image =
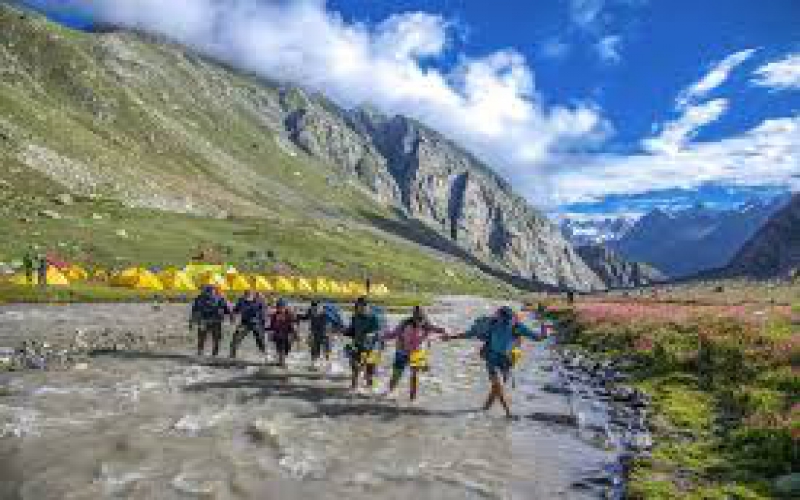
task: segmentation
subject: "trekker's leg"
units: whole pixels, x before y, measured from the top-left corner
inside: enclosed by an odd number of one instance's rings
[[[254,328],[253,333],[257,346],[257,347],[262,354],[266,355],[266,346],[263,329],[258,328]]]
[[[208,333],[208,325],[201,322],[198,328],[197,333],[198,337],[197,348],[197,355],[200,356],[204,354],[204,348],[206,340]]]
[[[511,419],[512,415],[510,408],[510,397],[505,391],[504,385],[498,378],[494,383],[495,387],[494,388],[496,395],[504,409],[507,417]]]
[[[215,322],[212,329],[211,333],[212,339],[212,356],[216,357],[219,353],[219,350],[222,337],[222,322]]]
[[[230,345],[230,358],[235,359],[237,350],[240,343],[247,332],[243,325],[239,325],[232,335]]]
[[[415,401],[418,393],[418,377],[419,369],[416,367],[412,367],[410,375],[410,400]]]
[[[392,374],[389,385],[389,392],[394,391],[399,384],[403,374],[404,369],[396,367],[392,370]]]
[[[368,388],[373,388],[375,370],[376,366],[373,364],[368,364],[365,368],[365,383]]]

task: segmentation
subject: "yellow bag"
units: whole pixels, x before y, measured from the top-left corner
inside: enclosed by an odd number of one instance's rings
[[[511,363],[512,367],[516,366],[522,359],[523,355],[523,350],[518,347],[514,347],[511,351]]]
[[[361,363],[367,365],[379,365],[381,361],[382,357],[381,355],[381,351],[375,350],[367,351],[362,353],[362,358]]]
[[[409,364],[412,368],[424,368],[428,366],[428,351],[424,349],[419,349],[411,352]]]

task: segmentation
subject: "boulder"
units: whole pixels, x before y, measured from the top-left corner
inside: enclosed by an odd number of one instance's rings
[[[58,220],[62,218],[61,214],[53,210],[45,209],[46,210],[41,210],[39,213],[40,216],[45,217],[51,219]]]
[[[68,206],[73,205],[74,203],[74,199],[71,194],[66,193],[62,193],[62,194],[57,195],[54,200],[57,203],[61,205]]]

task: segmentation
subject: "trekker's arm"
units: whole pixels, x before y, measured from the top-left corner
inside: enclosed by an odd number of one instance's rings
[[[520,337],[525,337],[531,340],[536,341],[544,340],[546,337],[541,331],[537,332],[533,330],[524,323],[517,322],[514,326],[514,334]]]

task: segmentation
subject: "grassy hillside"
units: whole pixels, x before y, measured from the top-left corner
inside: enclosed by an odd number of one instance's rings
[[[135,263],[162,265],[185,263],[200,247],[216,247],[225,259],[246,268],[280,266],[301,273],[348,277],[370,275],[397,288],[461,292],[492,293],[510,288],[471,268],[466,262],[375,228],[374,221],[400,220],[388,208],[373,201],[356,183],[333,165],[322,164],[292,147],[275,125],[283,105],[308,96],[233,73],[174,47],[130,33],[89,34],[72,31],[0,3],[0,232],[14,237],[0,239],[0,261],[12,261],[31,248],[54,251],[71,259],[111,266]],[[70,193],[75,202],[59,203],[58,196]]]

